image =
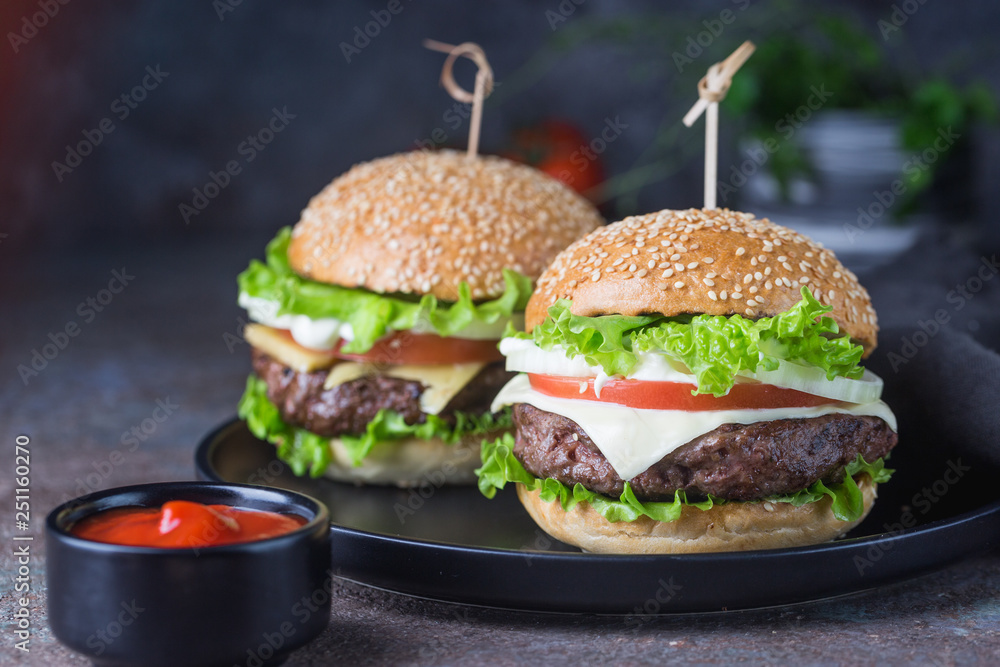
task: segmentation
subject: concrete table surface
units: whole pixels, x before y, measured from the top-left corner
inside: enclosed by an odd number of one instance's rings
[[[62,501],[86,491],[143,482],[193,479],[193,447],[209,429],[233,415],[249,366],[246,345],[232,342],[242,313],[235,304],[235,276],[252,256],[260,256],[266,238],[227,240],[204,238],[185,243],[106,244],[92,251],[18,257],[2,247],[3,336],[0,363],[5,372],[0,399],[0,440],[6,453],[0,462],[0,539],[8,546],[0,550],[2,643],[1,664],[85,665],[88,661],[58,644],[46,625],[43,528],[45,514]],[[693,663],[926,664],[1000,664],[1000,552],[993,550],[913,580],[835,600],[767,610],[678,617],[562,616],[481,609],[415,599],[336,580],[330,627],[315,642],[293,654],[288,664],[510,664],[552,662],[631,664]],[[32,542],[29,652],[16,650],[14,576],[14,443],[22,433],[31,439],[31,523]],[[17,371],[54,338],[65,343],[34,376]],[[128,283],[115,295],[102,294],[116,271]],[[151,421],[157,401],[177,406],[160,422]],[[123,434],[137,426],[142,437],[124,444]],[[74,337],[59,337],[73,323]]]

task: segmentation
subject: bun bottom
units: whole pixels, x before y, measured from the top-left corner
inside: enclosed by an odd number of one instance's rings
[[[330,440],[332,461],[323,474],[328,478],[342,482],[377,485],[393,485],[405,488],[419,486],[429,483],[435,486],[472,484],[476,482],[474,470],[481,465],[480,448],[483,440],[496,438],[503,434],[504,429],[492,433],[466,436],[453,445],[436,438],[428,440],[413,438],[406,438],[376,445],[358,467],[354,465],[342,441],[336,437]]]
[[[633,522],[610,522],[586,503],[580,503],[569,511],[564,511],[558,501],[548,502],[541,500],[538,491],[528,491],[524,485],[516,484],[519,499],[537,524],[552,537],[588,552],[623,554],[674,554],[772,549],[818,544],[832,540],[858,525],[869,513],[877,496],[876,485],[867,475],[857,481],[863,497],[863,514],[857,521],[840,521],[833,515],[830,498],[796,507],[788,503],[732,502],[704,511],[692,506],[685,506],[679,519],[673,522],[659,522],[644,516]]]

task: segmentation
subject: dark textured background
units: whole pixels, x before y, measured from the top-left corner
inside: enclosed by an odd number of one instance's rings
[[[280,225],[293,223],[309,197],[355,162],[411,148],[441,127],[452,144],[465,145],[466,125],[456,129],[445,115],[455,102],[436,84],[443,57],[419,46],[425,36],[451,42],[478,41],[484,48],[501,85],[485,109],[483,149],[502,149],[512,129],[551,116],[571,119],[590,137],[597,137],[607,117],[619,116],[629,127],[602,156],[611,176],[654,163],[652,180],[612,213],[616,215],[701,204],[701,125],[661,145],[652,145],[658,130],[673,128],[693,101],[696,78],[745,38],[755,39],[784,20],[780,2],[731,0],[656,2],[652,0],[586,0],[564,21],[549,25],[559,1],[425,2],[401,0],[403,9],[349,64],[339,48],[387,2],[242,2],[220,18],[211,2],[73,1],[14,54],[6,38],[0,48],[0,147],[0,202],[7,245],[73,244],[106,237],[146,240],[177,236],[191,242],[205,234],[256,233],[262,240]],[[892,39],[893,59],[915,81],[938,74],[962,83],[977,77],[1000,89],[997,29],[1000,24],[1000,4],[986,0],[951,3],[928,0]],[[296,119],[188,226],[177,208],[233,157],[244,138],[264,126],[275,107],[286,108]],[[738,17],[681,76],[669,56],[727,7]],[[74,172],[58,181],[50,164],[106,116],[117,126]],[[995,129],[978,128],[975,139],[976,189],[984,197],[1000,175],[1000,137]],[[146,67],[159,65],[169,76],[123,121],[109,110],[114,99],[140,82]],[[890,16],[892,1],[855,0],[825,4],[856,16],[877,37],[876,21]],[[0,9],[3,25],[21,26],[22,17],[36,10],[36,0],[13,0]],[[738,159],[733,136],[723,139],[720,174]],[[472,66],[465,61],[458,66],[459,80],[470,86]],[[1000,233],[987,226],[992,239],[1000,241]],[[980,206],[978,219],[991,221]],[[735,125],[724,117],[727,133]]]

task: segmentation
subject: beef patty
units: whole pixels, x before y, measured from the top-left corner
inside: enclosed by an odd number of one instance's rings
[[[683,490],[693,498],[710,494],[724,499],[746,501],[800,491],[817,480],[836,481],[842,479],[844,466],[861,454],[869,463],[886,455],[897,443],[897,436],[881,418],[846,414],[832,414],[808,419],[785,419],[747,424],[725,424],[686,443],[631,480],[630,485],[638,499],[654,501],[672,501],[677,488]],[[516,433],[515,455],[529,472],[540,478],[553,478],[570,486],[578,482],[592,491],[617,498],[623,491],[624,483],[601,452],[578,424],[563,416],[543,411],[528,404],[516,404],[513,411]]]
[[[383,409],[392,410],[402,415],[408,424],[423,423],[427,416],[420,408],[420,397],[425,387],[421,382],[377,374],[365,376],[328,389],[322,388],[329,371],[298,372],[259,350],[252,349],[253,371],[268,385],[268,397],[277,407],[283,419],[288,423],[327,437],[363,433],[368,423]],[[454,397],[438,416],[453,424],[455,411],[479,415],[489,412],[492,400],[502,387],[514,374],[505,371],[503,360],[486,366]]]

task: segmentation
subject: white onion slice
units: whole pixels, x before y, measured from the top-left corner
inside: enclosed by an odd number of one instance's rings
[[[737,375],[757,380],[763,383],[796,390],[815,395],[851,403],[865,404],[880,400],[884,380],[866,368],[861,379],[854,379],[838,376],[831,380],[827,379],[825,371],[819,368],[804,366],[789,362],[779,361],[779,367],[773,371],[766,371],[759,365],[757,372],[742,371]]]

